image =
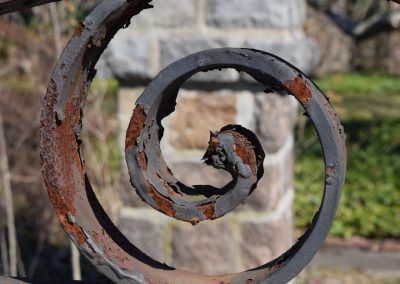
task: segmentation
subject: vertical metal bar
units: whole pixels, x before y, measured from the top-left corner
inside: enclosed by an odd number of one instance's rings
[[[21,10],[28,9],[33,7],[42,5],[53,2],[58,2],[62,0],[34,0],[30,1],[22,0],[0,0],[0,15],[10,13]]]

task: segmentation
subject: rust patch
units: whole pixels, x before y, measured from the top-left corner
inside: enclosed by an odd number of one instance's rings
[[[244,136],[236,131],[229,130],[225,132],[232,134],[231,135],[233,136],[235,141],[234,150],[236,153],[242,160],[245,164],[249,165],[254,175],[257,173],[257,167],[258,169],[256,155],[254,151],[254,147],[250,141]]]
[[[147,170],[147,164],[148,160],[146,155],[144,151],[142,151],[138,153],[138,158],[137,156],[138,164],[139,165],[141,169],[146,170]]]
[[[299,76],[296,76],[296,77],[283,83],[284,86],[301,102],[303,106],[307,106],[307,105],[310,100],[312,96],[311,88],[309,84]]]
[[[155,201],[159,210],[165,214],[171,217],[173,217],[175,216],[175,212],[173,209],[173,207],[171,201],[166,198],[159,193],[149,181],[147,181],[147,185],[149,192],[149,193],[154,201]]]
[[[78,26],[75,31],[74,36],[77,37],[81,37],[86,26],[85,25],[83,22],[80,22]]]
[[[144,127],[145,123],[146,115],[144,111],[144,106],[142,105],[136,105],[135,110],[134,108],[133,114],[128,127],[127,132],[125,144],[126,149],[134,145],[137,145],[137,139],[140,135],[141,131]]]
[[[215,151],[219,145],[219,141],[217,137],[218,133],[218,131],[216,134],[212,134],[214,135],[210,138],[209,147],[211,151]]]
[[[66,223],[63,219],[60,219],[63,226],[66,231],[72,235],[73,235],[77,242],[79,246],[81,246],[85,243],[87,238],[83,231],[81,227],[75,224],[71,225]]]
[[[71,223],[69,219],[70,213],[75,214],[76,210],[72,203],[71,196],[68,195],[63,199],[58,192],[54,187],[50,186],[49,181],[44,177],[44,181],[46,185],[50,199],[58,217],[64,229],[70,234],[74,236],[77,242],[80,246],[84,244],[86,240],[86,237],[81,227],[75,223]]]
[[[56,121],[55,110],[58,97],[56,83],[52,78],[46,96],[46,101],[49,102],[47,111],[45,111],[41,123],[41,150],[44,175],[44,180],[50,199],[64,229],[69,233],[74,236],[78,244],[81,245],[86,241],[86,237],[81,227],[74,222],[70,222],[71,216],[74,217],[76,210],[74,203],[74,196],[76,187],[76,183],[81,183],[81,180],[75,180],[70,165],[75,165],[80,172],[84,172],[80,158],[79,151],[79,146],[73,130],[75,125],[80,124],[80,109],[73,108],[76,103],[71,95],[69,96],[65,108],[66,119],[58,126]],[[76,143],[64,143],[60,141],[73,141]],[[61,166],[53,167],[56,163]],[[57,156],[55,153],[61,153]]]
[[[215,212],[214,204],[210,203],[212,204],[208,204],[200,206],[199,207],[202,212],[207,219],[212,219],[210,220],[216,219]]]
[[[102,230],[101,233],[99,233],[95,231],[91,231],[91,234],[93,238],[96,242],[97,244],[101,244],[101,248],[104,250],[104,254],[107,258],[115,260],[119,265],[127,267],[129,262],[129,258],[126,257],[122,252],[120,248],[116,247],[112,241],[106,233]]]

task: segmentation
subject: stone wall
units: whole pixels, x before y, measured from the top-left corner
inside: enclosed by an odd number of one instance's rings
[[[207,183],[218,186],[227,181],[227,176],[202,164],[200,160],[207,146],[210,130],[215,131],[227,124],[236,123],[255,130],[267,153],[264,167],[266,172],[254,193],[233,212],[219,220],[203,223],[194,227],[189,224],[178,222],[155,211],[141,201],[130,186],[125,163],[122,170],[125,208],[121,211],[119,226],[129,239],[146,253],[162,262],[192,271],[213,274],[220,274],[248,269],[267,262],[282,253],[292,245],[292,221],[294,145],[293,130],[296,118],[297,103],[292,97],[264,93],[263,87],[242,74],[232,70],[224,70],[195,75],[181,90],[178,97],[176,112],[163,122],[166,131],[162,143],[162,149],[166,160],[176,176],[189,185]],[[304,0],[154,0],[154,9],[145,11],[134,20],[129,28],[119,33],[102,57],[100,75],[117,77],[123,86],[119,92],[119,117],[121,133],[120,138],[122,150],[125,132],[135,101],[149,81],[164,67],[174,61],[194,52],[209,48],[226,47],[249,47],[271,52],[281,56],[309,74],[318,62],[318,49],[313,41],[303,35],[303,25],[306,15],[306,6]]]

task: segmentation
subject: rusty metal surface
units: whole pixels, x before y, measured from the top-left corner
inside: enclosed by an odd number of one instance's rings
[[[189,56],[170,65],[153,80],[139,99],[128,131],[126,153],[133,183],[137,185],[144,199],[148,198],[148,203],[169,215],[188,221],[194,216],[213,218],[230,210],[238,199],[236,195],[248,196],[261,173],[259,151],[245,155],[251,143],[255,143],[251,134],[236,126],[229,126],[211,137],[210,146],[205,155],[206,162],[232,170],[231,166],[214,159],[218,146],[223,149],[236,148],[231,154],[236,153],[242,166],[236,169],[238,190],[232,188],[218,198],[218,207],[197,207],[199,212],[179,211],[174,204],[164,202],[168,194],[169,181],[172,177],[159,151],[160,120],[172,112],[178,89],[183,82],[193,74],[218,68],[234,68],[249,74],[269,89],[281,93],[295,96],[303,106],[316,128],[322,144],[326,167],[324,194],[320,209],[308,231],[290,250],[272,262],[245,272],[221,276],[210,276],[194,274],[170,267],[151,259],[127,240],[112,223],[100,205],[91,187],[81,152],[82,142],[81,138],[83,114],[87,93],[95,73],[95,66],[101,54],[117,31],[129,24],[130,18],[149,7],[150,0],[114,0],[101,2],[79,27],[63,53],[52,76],[45,99],[41,120],[40,145],[44,180],[52,203],[64,229],[83,254],[105,275],[115,283],[162,283],[179,284],[196,283],[215,284],[228,283],[232,284],[253,283],[286,283],[297,275],[313,257],[325,238],[333,221],[344,181],[346,156],[343,129],[329,102],[312,81],[288,63],[273,55],[255,50],[229,48],[203,51]],[[158,172],[161,177],[165,184],[157,177]]]
[[[164,88],[150,84],[147,91],[139,98],[127,131],[126,146],[126,158],[132,183],[141,198],[155,209],[169,216],[179,220],[189,222],[195,225],[204,220],[212,220],[222,217],[243,202],[246,198],[256,187],[263,174],[263,163],[265,155],[260,143],[255,134],[239,125],[229,125],[216,132],[211,134],[208,148],[203,158],[204,163],[215,168],[224,170],[231,174],[233,180],[220,189],[209,185],[198,185],[191,187],[185,185],[174,177],[172,172],[168,167],[162,156],[160,145],[163,131],[161,120],[166,116],[165,109],[173,108],[176,103],[175,99],[164,100],[164,97],[176,98],[176,94],[171,96]],[[147,103],[156,95],[153,106]],[[173,83],[174,90],[179,89],[179,84]],[[153,89],[157,90],[157,94],[153,94]],[[159,76],[164,77],[164,70]],[[153,84],[158,84],[156,79]]]
[[[28,0],[30,1],[24,0],[14,0],[6,1],[8,0],[4,1],[0,1],[0,15],[1,15],[14,12],[19,11],[46,4],[53,2],[58,2],[62,0]]]

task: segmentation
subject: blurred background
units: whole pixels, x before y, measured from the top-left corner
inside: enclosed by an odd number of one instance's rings
[[[185,84],[179,94],[177,111],[163,122],[166,132],[162,145],[164,156],[177,177],[188,184],[204,184],[223,185],[227,180],[226,176],[202,165],[200,159],[207,146],[210,130],[214,131],[229,123],[240,123],[256,132],[266,152],[265,175],[258,188],[247,201],[221,220],[204,223],[195,227],[174,221],[151,209],[139,199],[130,185],[123,153],[125,132],[136,100],[148,83],[163,67],[195,51],[226,46],[256,48],[277,54],[296,66],[313,79],[330,100],[341,119],[347,135],[348,162],[347,179],[336,220],[325,245],[304,272],[296,279],[296,283],[400,283],[400,20],[400,5],[381,0],[335,0],[329,1],[277,0],[154,0],[154,9],[147,10],[135,18],[129,28],[121,31],[106,50],[98,65],[98,74],[92,85],[85,112],[84,127],[84,155],[97,196],[109,215],[127,237],[146,253],[160,261],[195,272],[220,274],[252,268],[273,259],[288,249],[310,224],[321,202],[324,177],[322,153],[315,130],[293,97],[264,93],[265,88],[245,75],[232,70],[215,71],[196,75]],[[53,67],[76,27],[98,1],[66,0],[0,17],[0,274],[41,279],[84,279],[94,283],[108,283],[71,246],[54,213],[42,182],[38,144],[38,134],[41,105]]]

